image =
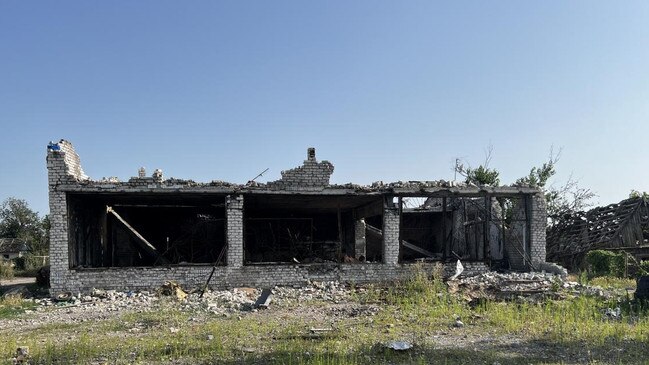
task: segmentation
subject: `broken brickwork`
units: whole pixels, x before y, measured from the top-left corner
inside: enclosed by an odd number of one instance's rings
[[[283,190],[318,190],[324,188],[329,185],[330,177],[334,170],[334,166],[328,161],[317,162],[314,148],[309,148],[307,152],[307,157],[302,166],[281,172],[282,179],[267,184],[272,189]]]

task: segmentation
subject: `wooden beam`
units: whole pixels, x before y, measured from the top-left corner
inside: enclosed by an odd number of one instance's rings
[[[435,254],[431,252],[402,239],[401,243],[404,247],[432,258],[434,258],[437,256]],[[369,232],[381,237],[383,236],[383,234],[382,230],[368,224],[366,224],[366,230]]]
[[[156,258],[156,261],[159,261],[164,264],[169,264],[169,261],[161,255],[157,249],[138,232],[129,224],[116,212],[111,208],[113,207],[107,206],[107,212],[113,215],[119,221],[137,238],[140,245],[143,249]]]
[[[402,246],[419,253],[432,258],[435,258],[435,254],[431,252],[413,244],[412,244],[407,241],[403,240],[401,241],[402,245]]]

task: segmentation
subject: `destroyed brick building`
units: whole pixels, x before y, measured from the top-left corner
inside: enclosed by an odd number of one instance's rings
[[[495,266],[520,270],[540,269],[545,263],[545,237],[546,219],[545,200],[538,189],[527,187],[481,187],[442,181],[375,183],[369,186],[329,183],[334,167],[329,161],[316,161],[315,149],[309,148],[303,166],[281,172],[281,180],[264,183],[235,184],[218,181],[199,183],[189,180],[165,179],[159,169],[149,177],[142,168],[137,176],[121,183],[116,178],[92,180],[83,172],[80,160],[71,143],[62,140],[48,145],[47,160],[49,187],[51,231],[50,243],[52,292],[89,290],[93,288],[120,289],[146,289],[159,286],[166,280],[174,280],[185,286],[201,286],[215,266],[212,287],[302,285],[311,280],[361,282],[392,280],[408,274],[416,267],[430,269],[434,262],[453,263],[460,259],[468,271],[481,271]]]

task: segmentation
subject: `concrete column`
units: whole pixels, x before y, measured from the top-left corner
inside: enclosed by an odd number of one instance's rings
[[[359,259],[361,256],[366,259],[366,224],[364,218],[355,220],[355,258]]]
[[[384,203],[383,218],[383,260],[385,264],[394,265],[398,264],[400,244],[399,240],[400,226],[400,220],[398,207],[393,204],[391,197],[387,197]]]
[[[244,199],[242,195],[230,195],[226,197],[226,216],[227,226],[226,230],[227,248],[227,265],[230,267],[239,267],[243,266],[243,246],[244,242],[243,229],[243,207]]]

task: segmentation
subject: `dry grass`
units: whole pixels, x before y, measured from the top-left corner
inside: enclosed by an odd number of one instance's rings
[[[420,272],[411,279],[386,288],[377,286],[368,287],[352,299],[356,306],[365,303],[381,303],[382,309],[378,315],[341,318],[324,315],[303,316],[300,307],[272,308],[266,311],[227,318],[204,314],[180,312],[170,304],[155,312],[131,313],[112,320],[70,325],[49,325],[26,331],[1,330],[7,341],[0,341],[0,358],[8,358],[18,345],[29,345],[35,362],[41,364],[91,363],[104,361],[111,364],[177,363],[182,364],[241,363],[262,364],[384,364],[407,363],[473,364],[610,363],[645,363],[649,356],[649,325],[646,308],[629,302],[608,302],[597,298],[579,297],[561,301],[546,301],[538,304],[485,302],[473,308],[448,293],[443,282]],[[395,352],[384,348],[381,344],[393,340],[408,340],[416,345],[411,351]],[[622,305],[624,315],[621,321],[604,320],[601,310],[616,305]],[[308,331],[313,327],[332,327],[331,331],[315,339]],[[451,324],[457,315],[467,324],[464,328],[453,328]],[[319,311],[325,311],[328,303],[314,303]]]

